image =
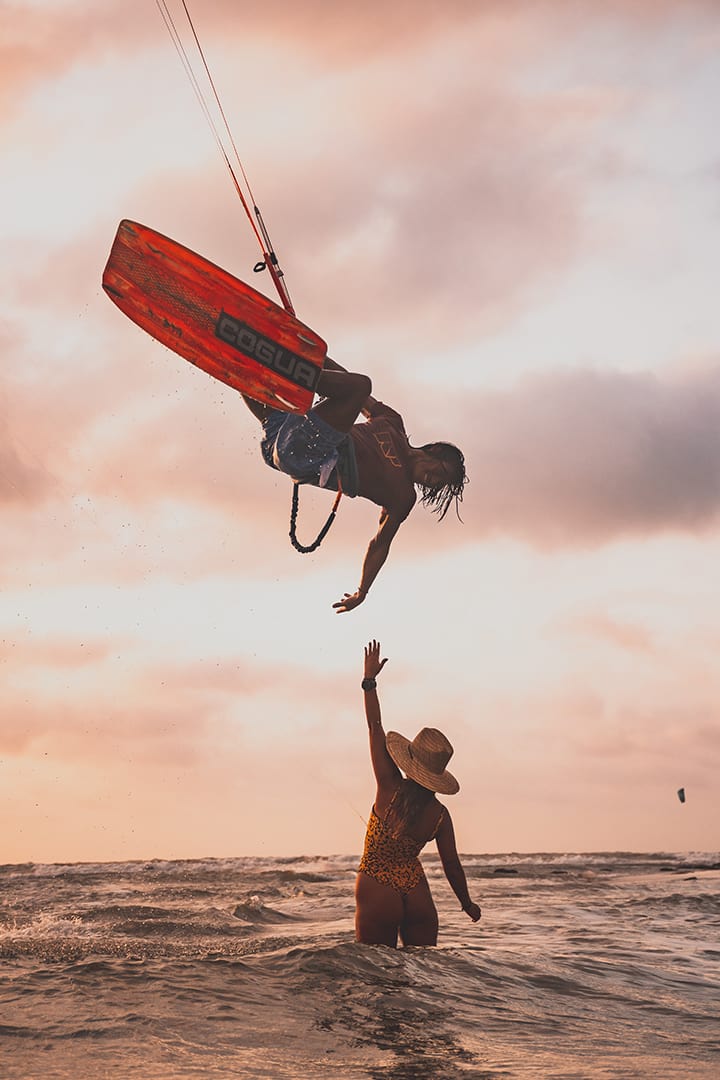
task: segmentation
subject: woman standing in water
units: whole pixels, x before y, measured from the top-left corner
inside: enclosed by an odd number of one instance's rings
[[[435,728],[423,728],[412,742],[395,732],[384,733],[375,680],[387,661],[380,658],[380,643],[374,640],[365,647],[362,687],[369,734],[371,760],[378,788],[370,817],[356,883],[356,939],[363,944],[382,944],[397,948],[398,933],[404,945],[437,945],[438,916],[418,854],[430,840],[435,838],[445,874],[463,909],[474,922],[481,918],[481,908],[471,901],[464,872],[457,853],[452,821],[448,810],[436,799],[435,794],[454,794],[460,789],[457,781],[445,768],[454,750],[443,734]]]

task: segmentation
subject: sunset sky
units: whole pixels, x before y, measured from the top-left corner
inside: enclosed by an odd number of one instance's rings
[[[424,724],[442,728],[453,743],[461,793],[450,801],[461,851],[720,850],[720,124],[720,8],[715,0],[402,0],[358,4],[340,0],[193,0],[189,5],[247,173],[272,235],[299,317],[328,341],[331,357],[372,377],[375,396],[402,411],[413,444],[446,438],[464,449],[470,478],[460,520],[413,511],[363,607],[339,616],[331,604],[357,587],[363,552],[378,523],[376,506],[347,498],[319,553],[299,556],[287,538],[292,485],[259,458],[258,425],[236,394],[153,341],[109,303],[99,282],[119,220],[130,217],[166,234],[273,296],[271,281],[251,272],[260,252],[154,0],[26,0],[0,3],[1,240],[0,333],[0,863],[358,852],[373,792],[360,687],[363,644],[375,636],[390,659],[379,680],[385,726],[412,737]],[[299,533],[312,539],[329,510],[329,495],[303,489]],[[177,0],[169,5],[190,45]]]

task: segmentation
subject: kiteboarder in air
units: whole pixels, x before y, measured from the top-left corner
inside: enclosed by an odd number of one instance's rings
[[[304,415],[281,411],[243,395],[247,405],[263,426],[261,451],[266,464],[291,476],[296,483],[308,483],[368,499],[381,507],[378,532],[370,541],[363,562],[360,582],[355,592],[345,594],[333,607],[341,614],[362,604],[387,558],[394,537],[416,503],[418,488],[421,502],[444,518],[453,501],[457,510],[467,479],[463,454],[454,445],[440,441],[413,448],[409,442],[401,414],[371,396],[372,382],[365,374],[351,373],[327,357],[316,389],[322,400]],[[367,421],[356,422],[362,412]]]
[[[302,552],[315,550],[331,524],[340,494],[363,497],[381,506],[379,528],[367,547],[358,588],[332,606],[341,613],[361,605],[384,563],[396,533],[418,498],[443,519],[454,500],[457,512],[467,480],[463,454],[453,444],[438,442],[411,447],[401,415],[372,397],[369,377],[349,372],[326,356],[326,343],[297,318],[266,227],[225,120],[225,127],[244,183],[234,169],[171,17],[163,5],[161,11],[232,178],[233,184],[264,255],[254,271],[269,270],[283,308],[201,256],[144,225],[126,219],[121,221],[103,275],[103,288],[112,301],[147,333],[215,378],[238,390],[263,427],[262,452],[265,462],[294,479],[290,537],[295,547]],[[328,520],[314,543],[304,547],[295,536],[299,484],[304,483],[335,490],[338,494]],[[187,8],[183,7],[221,115],[226,118]],[[311,408],[316,393],[322,399]],[[366,419],[356,424],[361,412]]]

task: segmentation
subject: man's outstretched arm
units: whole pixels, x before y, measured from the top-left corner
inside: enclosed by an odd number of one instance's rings
[[[408,515],[409,510],[403,514],[389,512],[383,508],[380,518],[380,525],[377,533],[368,546],[363,563],[360,585],[354,594],[345,594],[342,600],[332,606],[339,613],[349,611],[358,606],[363,602],[370,588],[387,558],[391,544],[400,526]]]

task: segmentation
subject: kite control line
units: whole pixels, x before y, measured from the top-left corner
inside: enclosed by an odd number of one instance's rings
[[[264,256],[254,266],[254,272],[261,272],[267,268],[286,312],[292,316],[296,315],[281,268],[260,210],[255,199],[246,173],[239,156],[223,107],[185,0],[180,0],[188,24],[231,151],[238,168],[237,173],[230,159],[231,155],[225,145],[206,98],[168,6],[167,0],[155,0],[215,141],[228,169],[234,186]],[[290,529],[290,538],[295,549],[302,553],[310,553],[318,548],[332,524],[342,495],[340,485],[331,513],[315,541],[309,545],[302,545],[296,537],[296,525],[299,501],[299,485],[295,482],[293,489]]]
[[[234,186],[263,254],[263,259],[254,265],[254,272],[260,272],[267,267],[286,312],[296,315],[280,266],[259,208],[254,198],[246,173],[239,156],[229,125],[185,0],[181,0],[182,6],[228,139],[247,192],[246,197],[223,141],[180,35],[168,7],[167,0],[156,0],[156,4],[164,21],[207,122],[214,136],[216,143],[230,173]]]

